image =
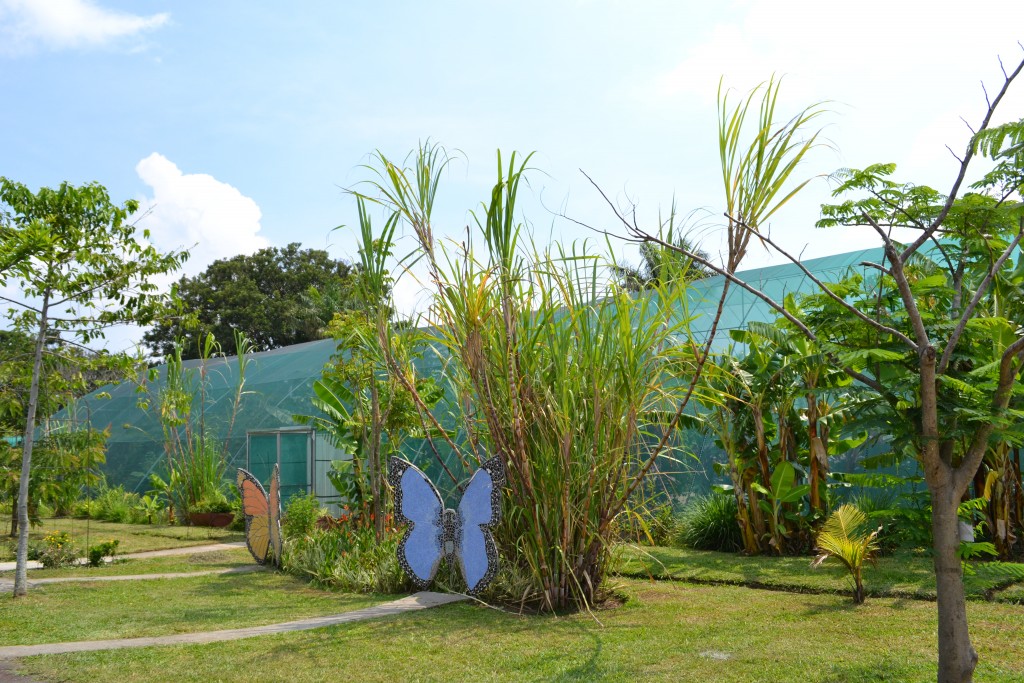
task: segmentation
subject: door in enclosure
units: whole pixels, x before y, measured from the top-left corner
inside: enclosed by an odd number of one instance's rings
[[[313,435],[311,430],[277,430],[248,432],[248,452],[247,461],[249,471],[266,486],[269,486],[272,468],[277,463],[280,467],[281,500],[283,505],[294,495],[304,495],[309,492],[310,475],[309,470],[312,459],[312,447]]]
[[[279,432],[279,458],[281,477],[281,499],[284,504],[294,495],[306,495],[309,491],[309,469],[311,457],[312,434],[306,430],[302,432]]]

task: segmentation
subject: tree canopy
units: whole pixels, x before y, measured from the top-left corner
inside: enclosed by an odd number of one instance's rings
[[[332,259],[325,250],[302,249],[300,244],[292,243],[283,248],[271,247],[254,253],[216,261],[202,273],[193,277],[183,277],[175,286],[181,302],[180,315],[158,322],[144,337],[145,344],[156,354],[169,357],[177,339],[183,339],[182,358],[198,358],[200,340],[211,332],[223,345],[223,353],[235,354],[233,330],[239,330],[260,349],[266,350],[328,337],[326,329],[335,312],[354,306],[355,271],[346,261]]]

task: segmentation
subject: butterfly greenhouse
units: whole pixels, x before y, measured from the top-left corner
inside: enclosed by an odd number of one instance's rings
[[[336,352],[337,342],[327,339],[251,354],[240,408],[232,423],[233,402],[239,368],[234,358],[215,358],[207,364],[206,426],[213,439],[226,442],[230,468],[246,467],[259,481],[268,482],[273,465],[280,465],[282,498],[309,493],[336,511],[340,497],[328,478],[332,462],[348,458],[323,431],[297,423],[294,416],[312,413],[313,384]],[[139,386],[127,383],[102,388],[76,402],[76,423],[110,431],[104,473],[109,483],[140,493],[149,489],[151,474],[159,473],[165,461],[164,432],[155,409],[140,400]],[[721,454],[712,435],[693,433],[699,461],[683,464],[665,480],[676,495],[707,493],[715,482],[724,481],[712,465]],[[730,345],[729,330],[741,330],[751,321],[768,322],[775,317],[765,302],[741,289],[730,288],[716,338],[716,350]],[[788,294],[811,292],[813,285],[796,265],[789,264],[742,271],[738,276],[780,301]],[[692,284],[688,314],[694,318],[693,334],[705,336],[722,288],[722,277],[713,277]],[[838,279],[862,262],[880,259],[880,249],[847,253],[803,262],[820,279]],[[428,457],[429,445],[423,439],[407,443],[403,455],[437,477],[440,464]],[[146,397],[158,397],[166,384],[167,366],[161,366],[155,378],[146,384]],[[420,373],[441,375],[442,361],[435,355],[427,354],[418,361]],[[462,465],[448,452],[444,464],[459,471]],[[185,369],[198,369],[201,360],[183,361]]]

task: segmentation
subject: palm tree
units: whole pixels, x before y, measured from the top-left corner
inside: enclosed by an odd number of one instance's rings
[[[677,280],[690,282],[712,276],[714,272],[680,252],[653,242],[645,242],[640,245],[641,264],[635,266],[625,262],[612,265],[612,276],[617,285],[629,292],[638,292]],[[665,242],[677,248],[706,260],[710,258],[688,234],[676,232],[676,211],[674,201],[668,221],[662,223]]]
[[[817,538],[817,544],[820,554],[812,563],[812,567],[817,567],[829,558],[834,558],[846,567],[854,581],[854,604],[863,604],[865,597],[862,575],[863,564],[867,560],[872,560],[879,548],[877,536],[882,527],[872,530],[868,527],[866,515],[854,505],[844,504],[835,510],[827,520]]]

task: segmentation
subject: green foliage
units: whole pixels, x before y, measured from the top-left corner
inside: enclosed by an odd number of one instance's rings
[[[668,545],[677,532],[677,520],[671,502],[652,500],[634,501],[616,518],[616,537],[625,541],[656,546]]]
[[[314,528],[317,521],[325,512],[321,507],[316,496],[310,493],[306,495],[295,494],[286,504],[282,521],[283,539],[300,539],[310,534]]]
[[[676,224],[676,209],[674,201],[667,221],[659,221],[661,225],[660,233],[663,240],[675,249],[650,242],[642,243],[639,248],[641,263],[636,267],[623,262],[611,266],[611,273],[619,285],[628,291],[641,292],[659,285],[668,284],[676,280],[693,281],[712,276],[712,271],[685,254],[690,253],[708,261],[711,257],[689,236],[681,233]]]
[[[203,338],[198,365],[185,366],[182,356],[182,345],[178,343],[166,366],[165,380],[151,409],[159,420],[163,432],[166,461],[166,480],[156,474],[150,475],[154,495],[163,497],[181,521],[187,524],[189,512],[230,512],[230,484],[225,478],[228,458],[227,449],[238,412],[247,393],[245,389],[246,372],[253,347],[244,335],[235,330],[234,345],[239,354],[234,360],[236,367],[233,392],[226,416],[227,423],[216,430],[206,419],[212,403],[207,396],[212,379],[210,365],[223,353],[217,340],[210,334]]]
[[[157,354],[171,357],[180,341],[184,359],[199,358],[202,341],[210,334],[221,340],[226,354],[235,356],[234,332],[240,332],[262,349],[271,349],[323,338],[333,314],[354,304],[354,271],[348,263],[332,259],[325,250],[301,249],[299,244],[293,243],[283,248],[269,247],[250,255],[241,255],[213,262],[203,273],[193,277],[184,277],[176,284],[176,292],[181,302],[182,315],[161,321],[145,334],[145,343]]]
[[[137,494],[130,492],[126,492],[122,486],[115,487],[105,487],[96,494],[89,508],[89,514],[90,518],[119,523],[136,523],[142,519],[141,508],[141,497]]]
[[[35,193],[19,183],[0,177],[0,287],[13,288],[17,294],[5,298],[14,305],[7,314],[13,328],[34,336],[29,400],[25,410],[25,430],[18,509],[19,529],[19,550],[14,595],[26,594],[25,555],[28,535],[29,480],[31,476],[33,443],[39,406],[38,393],[43,377],[43,359],[48,342],[59,339],[84,346],[101,337],[109,326],[127,323],[149,325],[163,312],[166,298],[151,279],[179,268],[187,253],[161,253],[150,244],[148,230],[139,237],[128,218],[139,206],[132,199],[120,207],[112,203],[106,190],[96,182],[78,187],[65,183],[55,190],[43,187]],[[126,357],[102,353],[92,356],[97,364],[126,376],[135,372],[136,363]]]
[[[285,571],[309,578],[316,585],[352,593],[399,593],[408,591],[412,586],[397,562],[397,544],[401,537],[394,529],[387,530],[383,538],[378,540],[372,527],[343,522],[328,529],[314,528],[303,536],[288,536],[284,548],[282,565]]]
[[[742,538],[737,519],[737,509],[735,497],[714,493],[707,496],[697,497],[687,502],[678,519],[676,542],[683,546],[700,550],[708,550],[734,552],[742,549]]]
[[[112,539],[104,541],[92,546],[88,550],[88,562],[90,567],[98,567],[102,565],[104,557],[114,558],[119,543],[119,539]]]
[[[425,436],[424,422],[417,410],[416,400],[427,410],[432,409],[442,394],[433,377],[408,378],[413,361],[422,358],[426,347],[423,333],[412,326],[396,326],[393,322],[393,310],[387,301],[393,283],[388,267],[399,217],[395,213],[387,220],[380,236],[375,236],[366,198],[357,195],[360,264],[355,276],[354,297],[351,310],[336,311],[328,330],[338,343],[336,354],[315,383],[312,404],[320,414],[293,416],[298,422],[312,425],[330,437],[336,447],[348,454],[348,460],[333,462],[329,477],[359,523],[374,524],[378,538],[383,536],[382,521],[388,507],[384,497],[387,457],[400,451],[404,438]]]
[[[867,517],[853,505],[845,504],[833,511],[818,534],[816,541],[820,554],[810,566],[816,567],[832,557],[846,567],[854,581],[854,602],[861,605],[865,598],[862,574],[864,562],[872,559],[879,548],[876,539],[879,531],[869,529]]]
[[[443,384],[452,387],[449,408],[466,437],[459,445],[438,427],[423,400],[414,400],[422,421],[435,427],[432,441],[444,439],[468,468],[493,453],[503,454],[509,474],[509,491],[497,535],[503,557],[533,578],[527,598],[550,610],[591,604],[606,574],[616,518],[627,507],[656,460],[675,456],[671,432],[661,442],[693,367],[687,324],[685,286],[658,284],[647,297],[633,297],[621,290],[609,295],[604,284],[610,259],[590,252],[586,244],[544,251],[527,241],[517,212],[517,199],[526,177],[529,159],[498,157],[498,176],[487,202],[474,215],[475,237],[450,250],[433,240],[430,213],[447,156],[436,146],[424,145],[404,169],[377,154],[372,198],[413,228],[418,244],[410,259],[424,259],[434,288],[428,341],[445,361]],[[415,390],[414,375],[388,343],[381,344],[390,354],[387,365],[390,376]],[[448,486],[461,484],[455,472],[446,473]]]
[[[777,124],[775,111],[782,82],[773,78],[750,92],[746,99],[734,107],[730,105],[728,91],[723,91],[723,81],[718,84],[718,137],[721,166],[726,197],[726,213],[729,219],[727,272],[734,272],[742,260],[751,236],[778,210],[803,189],[810,179],[800,181],[784,195],[783,189],[807,153],[816,146],[818,132],[805,137],[806,127],[825,111],[816,105],[806,108],[782,125]],[[750,125],[747,115],[759,96],[758,113],[751,138],[748,142],[744,136]]]

